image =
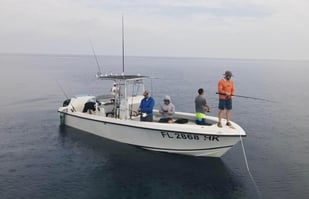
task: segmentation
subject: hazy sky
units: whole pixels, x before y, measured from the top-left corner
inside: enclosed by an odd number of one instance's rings
[[[255,58],[278,59],[309,59],[309,0],[303,0],[0,0],[0,53],[40,53],[63,54],[92,54],[89,38],[91,39],[97,54],[112,55],[121,55],[121,16],[124,15],[125,23],[125,50],[127,55],[148,56],[204,57],[219,58]]]

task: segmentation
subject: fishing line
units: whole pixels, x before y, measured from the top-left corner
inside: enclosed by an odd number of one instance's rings
[[[247,159],[245,150],[243,142],[241,135],[240,134],[240,139],[242,147],[244,158],[247,170],[249,174],[250,178],[253,183],[258,194],[259,198],[262,198],[261,192],[260,191],[257,185],[257,184],[254,179],[249,167]]]

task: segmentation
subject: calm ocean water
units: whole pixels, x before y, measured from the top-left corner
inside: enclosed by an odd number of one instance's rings
[[[309,96],[308,87],[309,61],[238,60],[222,59],[130,57],[126,57],[126,73],[149,75],[156,77],[149,86],[158,106],[165,94],[170,95],[178,111],[194,112],[193,101],[199,87],[206,89],[206,97],[212,109],[211,115],[217,115],[217,98],[216,93],[217,82],[227,68],[233,71],[237,94],[268,99],[276,102],[269,102],[240,98],[234,98],[232,120],[240,124],[247,132],[244,144],[250,169],[262,196],[259,196],[249,176],[244,160],[240,142],[222,158],[198,158],[147,151],[127,145],[115,143],[71,128],[60,128],[57,110],[65,98],[77,94],[99,94],[109,89],[111,84],[94,79],[97,67],[93,56],[48,56],[0,55],[0,100],[0,198],[8,199],[77,198],[98,198],[102,199],[117,198],[135,199],[140,198],[163,199],[240,199],[244,198],[287,199],[293,198],[302,199],[309,199],[309,123],[309,112],[307,107]],[[122,69],[120,57],[98,57],[103,71],[120,73]]]

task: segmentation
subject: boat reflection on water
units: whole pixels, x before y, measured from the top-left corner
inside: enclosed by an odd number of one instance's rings
[[[243,188],[242,184],[236,180],[236,178],[222,160],[218,158],[201,158],[156,152],[152,152],[130,145],[126,145],[92,135],[76,129],[68,127],[61,127],[59,139],[64,149],[73,151],[68,158],[76,164],[80,164],[78,171],[83,173],[83,176],[88,176],[87,181],[97,188],[94,189],[103,191],[95,194],[100,197],[115,198],[215,198],[235,198]],[[78,187],[73,187],[73,189],[78,189]]]

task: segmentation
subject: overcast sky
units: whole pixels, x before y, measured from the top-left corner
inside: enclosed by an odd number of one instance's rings
[[[127,55],[146,56],[206,57],[214,58],[301,59],[309,59],[309,0],[303,0],[0,0],[0,53],[16,53],[81,54],[92,54],[89,38],[92,42],[97,54],[110,55],[121,55],[121,16],[124,15],[125,27],[125,50]]]

